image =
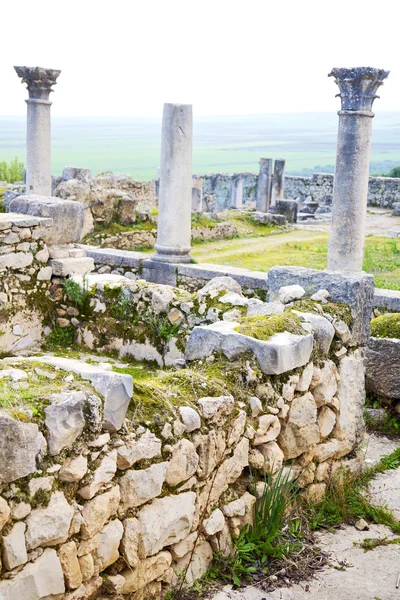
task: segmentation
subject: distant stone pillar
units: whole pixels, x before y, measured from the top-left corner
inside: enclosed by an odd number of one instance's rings
[[[231,180],[230,195],[230,209],[239,209],[243,207],[243,181],[242,177],[233,175]]]
[[[158,212],[158,220],[156,254],[152,256],[153,261],[172,263],[185,263],[190,262],[192,186],[192,106],[179,104],[164,104],[162,128],[161,163]]]
[[[48,69],[37,67],[16,66],[15,70],[23,83],[27,84],[29,95],[27,102],[27,138],[26,161],[26,193],[51,196],[51,131],[50,110],[51,104],[49,97],[52,88],[61,72],[60,70]]]
[[[268,212],[271,200],[271,194],[272,174],[273,162],[271,158],[261,158],[259,162],[259,173],[257,182],[256,199],[256,206],[258,211],[264,212]]]
[[[273,178],[272,185],[271,202],[271,206],[275,206],[277,201],[284,199],[284,180],[285,162],[284,158],[275,160]]]
[[[357,68],[336,68],[328,75],[334,77],[340,91],[341,109],[338,113],[339,117],[336,163],[333,192],[332,211],[332,219],[328,255],[328,270],[362,271],[364,249],[365,227],[368,187],[370,147],[373,117],[372,106],[377,90],[389,73],[388,71],[366,67]]]

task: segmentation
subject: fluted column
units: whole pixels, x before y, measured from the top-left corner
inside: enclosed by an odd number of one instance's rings
[[[15,70],[23,83],[27,84],[29,95],[27,102],[27,139],[26,162],[26,194],[51,195],[51,132],[50,109],[52,103],[48,100],[50,93],[61,71],[36,67],[16,66]]]
[[[192,106],[179,104],[164,104],[162,129],[161,164],[159,191],[157,242],[155,246],[157,253],[152,257],[153,261],[172,263],[190,263],[192,185]]]
[[[257,210],[264,212],[268,212],[271,200],[272,171],[272,162],[273,162],[271,158],[261,158],[259,162],[259,173],[257,182],[256,199],[256,204]]]
[[[372,106],[378,89],[390,72],[365,66],[358,68],[334,68],[329,75],[334,77],[340,91],[338,95],[341,99],[341,109],[338,113],[339,119],[335,175],[334,180],[332,210],[332,220],[328,254],[328,270],[362,271],[363,260],[368,187],[370,150],[373,117]]]
[[[271,202],[271,206],[275,207],[277,201],[284,199],[284,183],[285,159],[276,159],[274,165],[274,170],[272,183]]]

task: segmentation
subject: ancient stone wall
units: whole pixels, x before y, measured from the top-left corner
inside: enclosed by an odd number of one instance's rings
[[[53,269],[48,264],[49,254],[45,240],[52,223],[52,219],[35,217],[11,213],[0,213],[0,352],[15,352],[23,350],[38,344],[41,338],[43,326],[43,312],[49,299],[49,287]]]
[[[160,360],[147,354],[159,364],[128,365],[93,354],[89,360],[47,355],[0,360],[0,378],[3,396],[10,399],[0,415],[0,452],[5,466],[0,473],[0,525],[3,549],[0,594],[11,600],[20,600],[27,591],[34,600],[54,597],[75,600],[100,591],[138,598],[161,598],[184,572],[188,586],[206,571],[215,552],[232,553],[231,535],[253,520],[253,505],[264,490],[263,472],[274,473],[284,466],[296,476],[303,496],[314,502],[321,499],[331,478],[343,468],[355,472],[361,467],[357,449],[363,433],[362,415],[364,388],[362,349],[353,336],[354,323],[350,308],[332,303],[326,290],[312,300],[296,285],[279,289],[277,302],[270,304],[246,296],[238,283],[229,277],[215,278],[193,295],[173,287],[133,281],[117,276],[92,275],[88,280],[73,278],[85,294],[76,304],[77,341],[96,347],[103,328],[107,340],[121,340],[119,354],[126,354],[126,341],[144,344],[165,358],[160,348],[174,338],[179,355],[175,356],[175,369],[160,370]],[[258,335],[269,324],[271,337]],[[33,394],[24,398],[22,392],[29,388]],[[59,306],[68,305],[64,295]]]

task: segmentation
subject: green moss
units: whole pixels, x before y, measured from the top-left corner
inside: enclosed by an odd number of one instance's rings
[[[245,318],[241,321],[240,325],[236,327],[236,331],[244,335],[260,340],[267,341],[274,335],[286,331],[293,334],[301,335],[305,335],[305,332],[301,325],[301,318],[293,313],[281,313],[268,316],[252,317]]]
[[[376,318],[371,321],[371,334],[373,337],[384,338],[395,338],[400,339],[400,313],[386,313]]]
[[[57,324],[53,330],[50,334],[45,340],[43,346],[46,351],[53,351],[62,348],[70,347],[74,345],[75,341],[76,333],[76,328],[72,325],[62,328]]]
[[[294,309],[303,312],[315,312],[319,314],[325,313],[338,320],[342,320],[350,327],[353,321],[352,314],[350,306],[344,303],[336,303],[328,302],[322,305],[320,302],[314,301],[309,298],[304,298],[293,302],[292,306],[287,308],[288,312]]]

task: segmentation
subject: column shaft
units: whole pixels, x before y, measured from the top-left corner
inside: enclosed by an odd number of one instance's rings
[[[155,261],[172,263],[181,262],[190,262],[191,226],[192,180],[192,105],[165,104],[163,113],[160,181],[159,196],[157,242],[155,247],[157,252],[151,259]]]
[[[51,136],[50,101],[32,99],[27,101],[27,143],[26,166],[26,189],[28,194],[51,195]]]
[[[273,166],[272,163],[272,159],[260,158],[260,164],[259,173],[257,182],[256,201],[257,210],[264,212],[268,212],[271,200],[272,171]]]
[[[341,111],[339,115],[339,121],[336,162],[332,208],[332,221],[328,254],[328,270],[361,271],[363,263],[366,213],[368,192],[369,162],[373,112]]]
[[[271,206],[275,206],[277,200],[284,200],[284,181],[285,159],[275,159],[273,178],[272,187],[271,202]]]

